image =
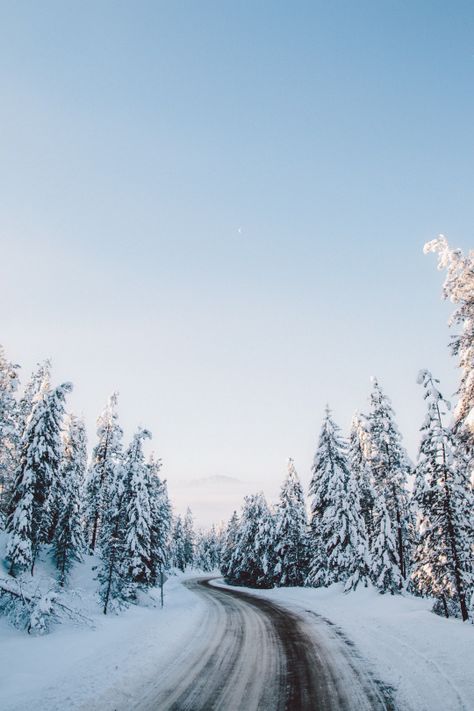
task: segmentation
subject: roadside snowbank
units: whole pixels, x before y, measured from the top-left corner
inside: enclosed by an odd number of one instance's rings
[[[373,588],[361,588],[345,595],[340,584],[323,589],[301,588],[279,588],[271,590],[238,589],[269,599],[287,607],[316,613],[336,625],[343,636],[355,644],[359,652],[371,667],[375,677],[394,688],[394,702],[398,709],[418,711],[471,711],[474,707],[474,626],[457,620],[447,620],[431,613],[432,601],[408,596],[381,595]],[[227,587],[220,581],[214,581],[216,585]]]
[[[81,591],[80,580],[74,581],[74,587],[80,591],[81,609],[93,619],[95,629],[79,628],[64,623],[50,634],[42,637],[31,637],[24,632],[12,628],[5,619],[0,618],[0,708],[4,711],[25,711],[30,708],[39,711],[60,711],[80,709],[101,709],[128,708],[127,700],[139,696],[138,691],[162,665],[173,659],[190,640],[202,619],[203,603],[182,585],[181,581],[191,576],[170,577],[165,586],[165,608],[133,606],[118,615],[102,615],[89,583],[91,576],[85,564],[77,570],[86,584]]]

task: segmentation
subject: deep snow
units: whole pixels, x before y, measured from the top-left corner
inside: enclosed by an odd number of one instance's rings
[[[127,708],[127,699],[138,696],[144,684],[168,660],[177,656],[182,647],[189,643],[203,613],[203,602],[185,588],[176,577],[172,577],[165,583],[165,605],[162,610],[159,605],[159,591],[155,593],[156,607],[133,606],[118,615],[102,615],[90,586],[80,588],[81,608],[93,621],[95,629],[63,624],[47,635],[39,637],[28,636],[24,631],[13,629],[5,619],[0,618],[0,708],[4,711],[61,711],[79,709],[102,709]]]

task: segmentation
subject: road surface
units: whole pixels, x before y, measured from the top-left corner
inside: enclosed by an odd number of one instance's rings
[[[269,601],[238,590],[219,588],[210,584],[210,579],[189,580],[184,585],[206,600],[205,613],[198,631],[186,649],[165,669],[158,672],[155,681],[147,686],[145,694],[133,708],[138,711],[334,711],[388,710],[393,708],[379,684],[373,680],[354,650],[327,622],[314,615],[298,614]]]

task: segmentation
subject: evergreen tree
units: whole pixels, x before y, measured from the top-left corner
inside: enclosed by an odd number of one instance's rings
[[[347,489],[341,500],[341,512],[339,516],[341,523],[346,525],[345,538],[339,531],[339,546],[335,546],[332,555],[339,550],[341,557],[336,564],[345,583],[345,591],[355,590],[360,582],[366,586],[370,576],[371,557],[370,550],[370,545],[361,504],[359,481],[353,473],[349,470],[349,478],[347,482]],[[331,563],[331,555],[329,559]]]
[[[152,454],[148,464],[148,480],[151,518],[151,584],[156,585],[159,581],[159,575],[169,563],[169,544],[172,522],[172,508],[169,500],[166,481],[161,480],[159,474],[161,467],[161,460],[156,460]]]
[[[318,519],[318,547],[310,568],[310,583],[314,585],[329,585],[335,582],[344,582],[347,589],[355,589],[360,581],[366,582],[369,574],[369,558],[365,526],[360,506],[359,491],[355,477],[349,470],[347,458],[347,448],[339,433],[339,429],[333,420],[327,408],[321,434],[313,474],[312,488],[313,494],[324,490],[324,510],[317,506],[319,500],[313,498],[313,509]]]
[[[373,537],[373,514],[375,494],[371,482],[370,457],[370,444],[369,425],[365,417],[357,412],[352,419],[350,431],[348,460],[351,473],[356,480],[360,503],[360,509],[364,519],[365,527],[369,544],[371,544]]]
[[[100,550],[101,564],[98,575],[100,586],[99,594],[103,605],[103,613],[106,615],[111,605],[120,607],[124,602],[127,595],[126,579],[124,567],[125,551],[125,528],[124,524],[125,502],[125,484],[123,467],[119,464],[111,473],[112,478],[108,486],[108,495],[106,501],[106,507],[103,512],[100,536]]]
[[[192,567],[194,560],[194,545],[195,537],[192,513],[188,506],[184,519],[183,524],[184,546],[184,558],[186,567]]]
[[[199,531],[196,537],[195,552],[194,567],[205,572],[212,572],[219,569],[220,559],[220,548],[218,538],[215,527],[213,525],[209,531]]]
[[[1,518],[8,511],[8,503],[12,494],[13,482],[19,445],[19,438],[16,423],[16,410],[17,406],[15,395],[19,381],[18,372],[19,366],[14,364],[7,360],[3,347],[0,344],[0,514]]]
[[[64,585],[74,562],[81,561],[84,545],[82,510],[82,499],[87,460],[86,437],[84,422],[75,416],[71,414],[68,419],[66,431],[64,435],[64,456],[61,475],[60,502],[58,523],[54,538],[54,555],[59,574],[60,585]]]
[[[275,536],[275,552],[276,556],[275,575],[276,583],[281,586],[298,586],[303,585],[307,574],[307,518],[303,490],[296,471],[293,460],[291,457],[288,461],[288,473],[282,487],[276,517]]]
[[[392,521],[383,496],[378,496],[375,501],[374,512],[374,535],[371,556],[370,578],[381,593],[389,592],[393,594],[399,591],[402,585],[398,548],[392,525]]]
[[[144,429],[139,429],[135,435],[124,457],[123,471],[125,491],[124,518],[124,554],[125,576],[128,583],[128,596],[132,599],[136,598],[137,588],[151,585],[152,573],[152,518],[149,493],[148,471],[143,452],[143,440],[151,438],[151,433]]]
[[[185,537],[183,523],[181,516],[178,515],[175,519],[173,528],[171,549],[172,547],[172,560],[173,566],[184,572],[186,568],[185,543]]]
[[[418,538],[415,556],[414,580],[420,593],[437,597],[441,603],[441,610],[449,617],[449,609],[458,608],[464,621],[468,619],[468,596],[473,592],[472,559],[473,540],[472,517],[473,498],[468,476],[468,466],[462,455],[463,449],[450,428],[443,425],[443,418],[450,406],[438,389],[439,381],[434,379],[429,371],[422,370],[417,381],[424,386],[427,415],[421,430],[422,434],[414,491],[414,499],[418,507]]]
[[[209,572],[219,570],[220,566],[221,544],[221,539],[214,525],[212,525],[207,537],[207,557],[209,568]]]
[[[224,534],[220,562],[220,569],[223,576],[228,583],[232,572],[232,564],[234,553],[236,549],[239,526],[239,519],[236,511],[234,511],[228,523]]]
[[[19,436],[22,437],[25,431],[29,417],[30,417],[36,402],[47,392],[50,390],[51,370],[51,361],[48,359],[43,362],[38,364],[36,369],[31,376],[18,403],[17,416],[17,424]]]
[[[411,549],[411,542],[413,535],[413,524],[410,514],[407,486],[407,478],[410,472],[410,465],[407,453],[403,447],[400,434],[397,427],[393,409],[389,400],[382,390],[375,377],[373,379],[373,389],[371,395],[371,411],[368,419],[370,427],[370,463],[373,485],[376,497],[384,497],[387,510],[391,519],[391,527],[397,544],[397,556],[400,567],[401,580],[405,580],[409,573]]]
[[[471,459],[474,459],[474,251],[470,251],[466,257],[460,250],[454,250],[450,248],[445,237],[441,234],[438,238],[426,244],[423,252],[438,252],[438,269],[446,269],[447,273],[443,288],[444,297],[450,300],[458,306],[450,320],[450,325],[456,324],[461,326],[461,332],[452,337],[451,344],[452,354],[458,357],[461,374],[461,380],[458,391],[459,398],[454,415],[455,422],[454,431],[462,439]]]
[[[97,420],[97,430],[98,442],[93,450],[92,459],[87,486],[87,524],[90,553],[94,552],[100,533],[101,522],[105,512],[109,507],[108,495],[111,483],[115,478],[116,469],[120,462],[122,450],[122,440],[123,432],[118,422],[117,405],[118,393],[113,393],[109,400],[107,405]]]
[[[332,419],[330,408],[326,407],[325,416],[320,433],[319,440],[313,463],[309,492],[311,497],[311,511],[309,553],[310,558],[307,584],[317,586],[329,584],[328,571],[328,538],[332,531],[328,530],[324,516],[328,508],[332,503],[332,494],[330,487],[335,479],[348,479],[348,468],[345,445],[339,433],[339,428]]]
[[[30,565],[32,573],[40,545],[48,542],[51,528],[51,492],[54,483],[60,474],[62,451],[61,431],[66,394],[72,390],[71,383],[66,383],[45,394],[36,404],[23,437],[11,513],[7,523],[9,538],[7,553],[11,574]]]
[[[231,567],[226,576],[229,582],[250,587],[263,588],[271,588],[274,583],[274,526],[273,518],[263,494],[258,494],[245,497],[244,504],[240,518],[235,548],[232,558]]]

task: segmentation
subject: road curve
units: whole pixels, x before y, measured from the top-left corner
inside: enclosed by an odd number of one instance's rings
[[[316,616],[296,613],[267,600],[238,590],[219,588],[211,585],[209,578],[192,579],[183,584],[206,600],[205,613],[198,631],[190,644],[156,680],[133,708],[137,711],[359,711],[394,709],[354,651],[327,622]]]

